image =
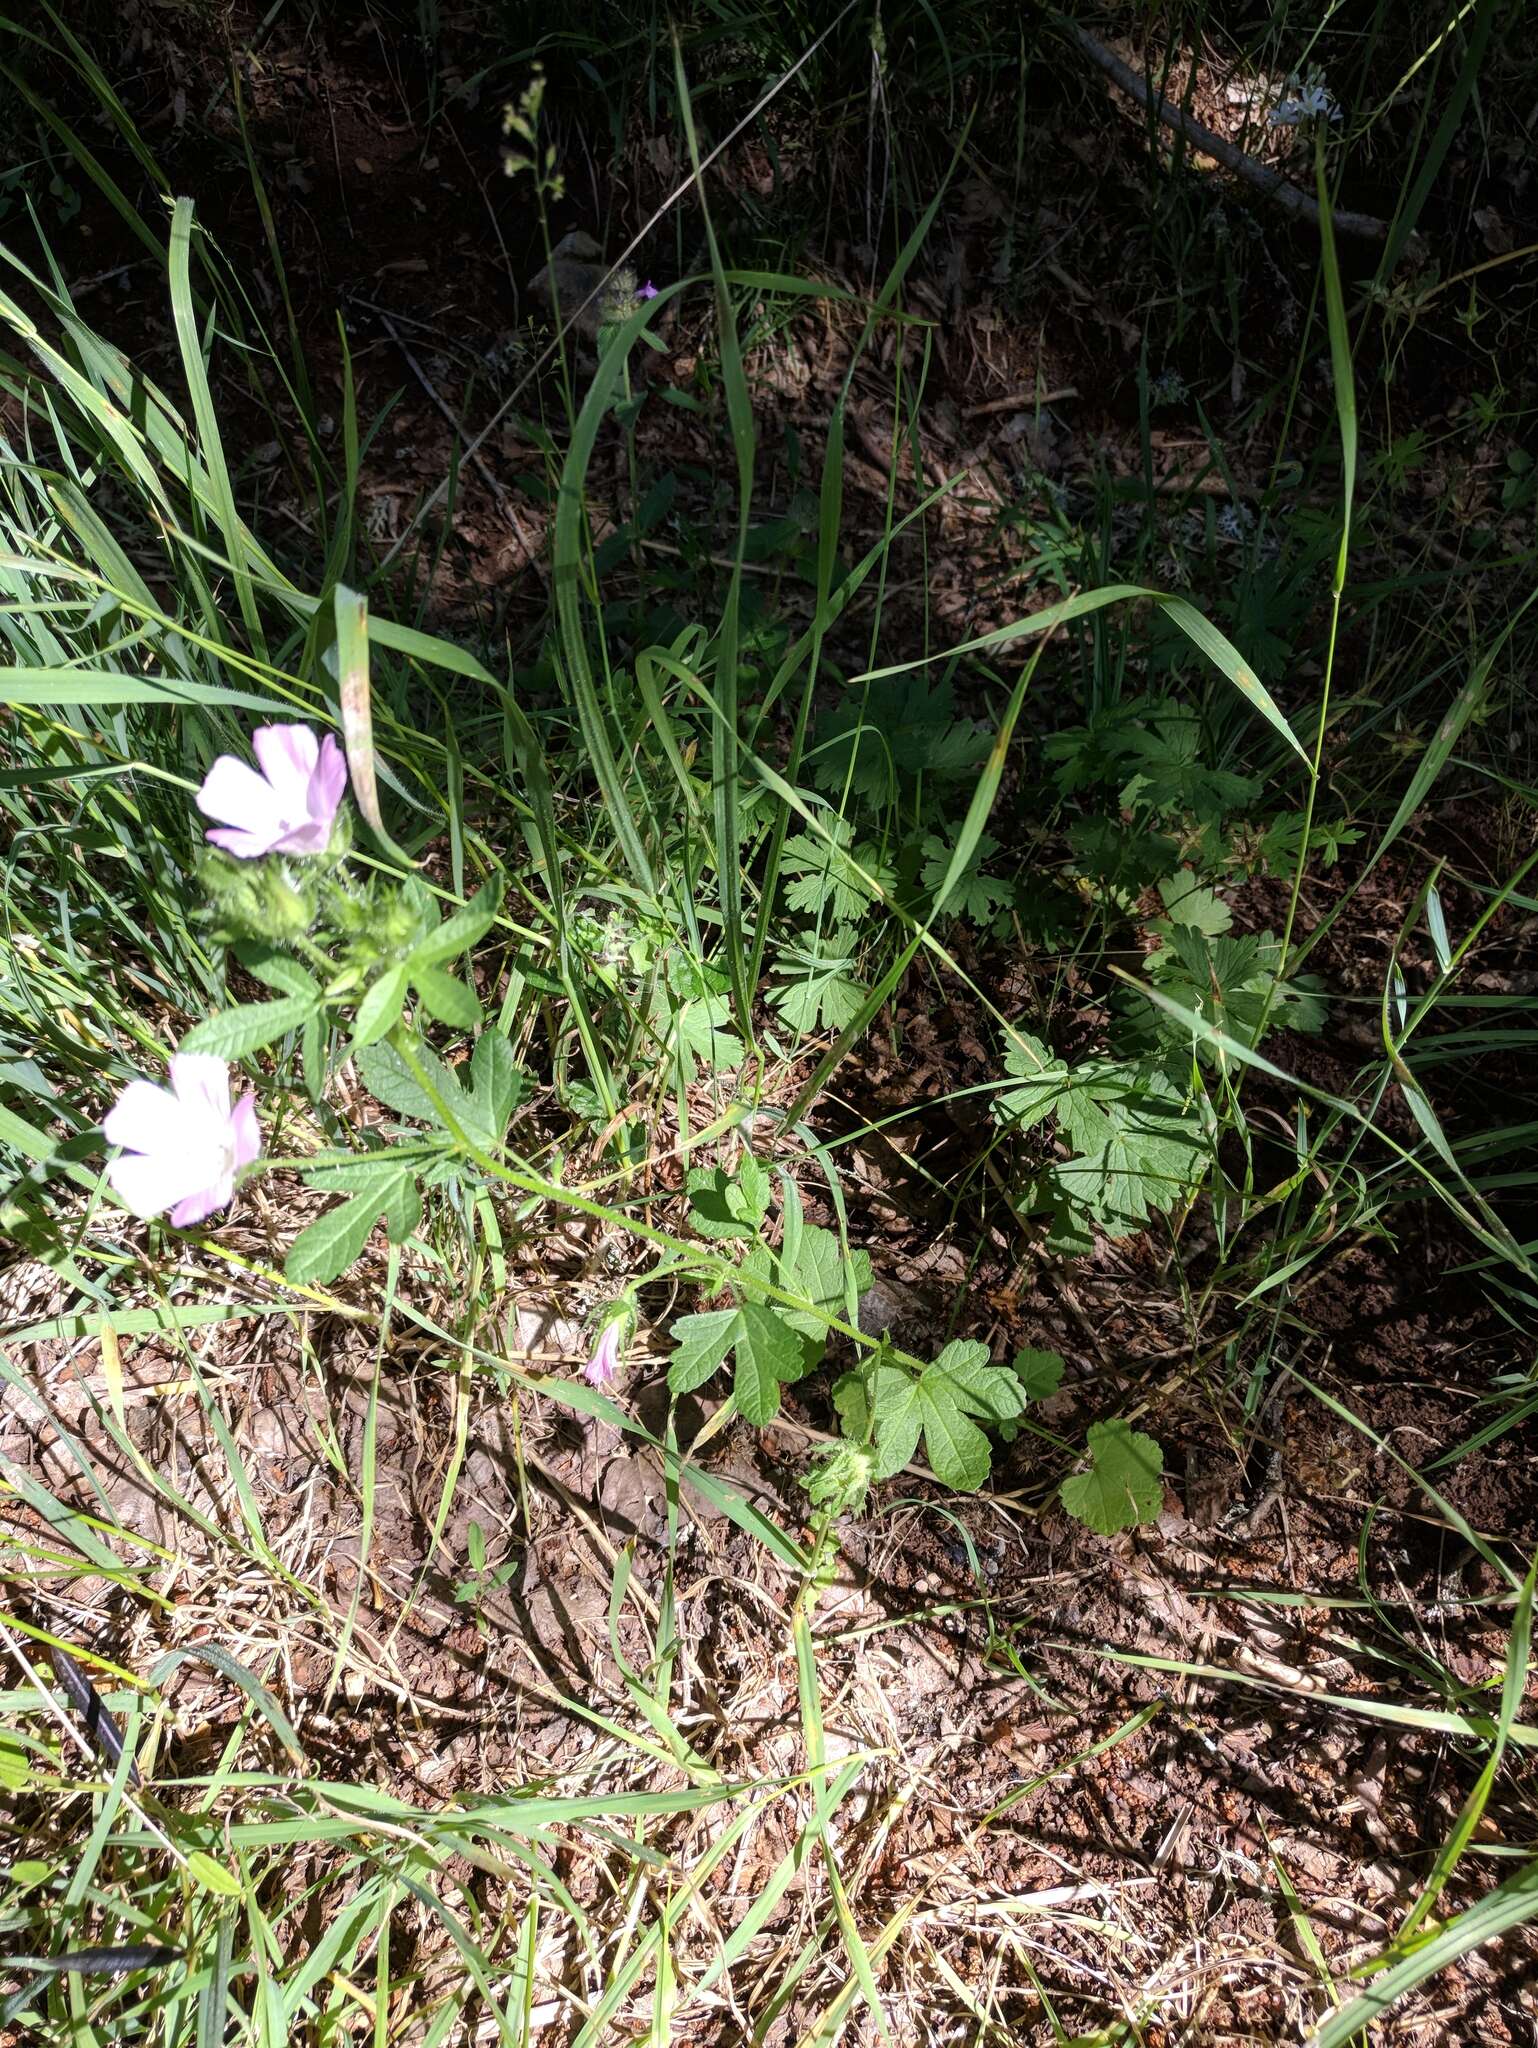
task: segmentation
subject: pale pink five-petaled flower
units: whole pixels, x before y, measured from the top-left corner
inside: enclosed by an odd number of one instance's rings
[[[257,858],[272,852],[304,854],[322,853],[328,845],[347,781],[346,759],[329,733],[319,740],[311,726],[267,725],[253,731],[252,742],[262,773],[232,755],[219,756],[206,776],[195,800],[205,815],[222,822],[206,834],[209,841],[240,858]]]
[[[583,1368],[583,1377],[592,1385],[608,1385],[615,1379],[620,1363],[620,1324],[616,1321],[610,1323],[601,1333],[595,1351]]]
[[[107,1140],[125,1151],[107,1170],[108,1181],[134,1215],[148,1217],[170,1210],[170,1221],[179,1229],[193,1226],[230,1203],[236,1170],[253,1162],[262,1150],[253,1094],[248,1093],[232,1107],[228,1067],[221,1058],[180,1052],[171,1057],[169,1090],[141,1079],[130,1082],[102,1124]]]

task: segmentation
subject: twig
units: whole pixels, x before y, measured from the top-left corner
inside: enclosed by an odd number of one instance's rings
[[[967,407],[963,416],[973,418],[1007,411],[1049,406],[1078,396],[1076,387],[1068,386],[1050,390],[1018,392]]]
[[[1273,167],[1259,162],[1158,94],[1143,77],[1078,24],[1058,18],[1058,25],[1121,89],[1200,149],[1297,217],[1317,227],[1320,219],[1319,202]],[[1345,209],[1332,211],[1332,224],[1338,233],[1379,241],[1387,240],[1388,224],[1377,217]]]

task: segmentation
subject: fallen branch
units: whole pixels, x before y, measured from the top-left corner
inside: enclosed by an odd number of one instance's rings
[[[1146,79],[1079,25],[1058,17],[1058,25],[1122,90],[1201,150],[1298,218],[1317,227],[1321,215],[1317,200],[1277,170],[1251,157],[1157,93]],[[1345,209],[1332,210],[1332,223],[1337,233],[1375,241],[1386,241],[1389,225],[1377,217]]]

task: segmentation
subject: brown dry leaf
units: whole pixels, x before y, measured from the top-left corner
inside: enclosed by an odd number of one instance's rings
[[[1494,207],[1486,207],[1474,211],[1473,220],[1480,231],[1486,247],[1492,254],[1501,255],[1509,253],[1515,245],[1511,229]]]

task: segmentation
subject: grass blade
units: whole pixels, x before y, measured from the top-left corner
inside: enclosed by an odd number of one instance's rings
[[[198,443],[210,482],[218,528],[227,549],[239,607],[252,646],[264,659],[267,652],[265,633],[256,604],[250,569],[242,545],[243,530],[236,508],[198,329],[198,321],[190,284],[190,251],[193,228],[193,202],[186,197],[177,199],[172,218],[168,272],[173,321],[196,425]]]

